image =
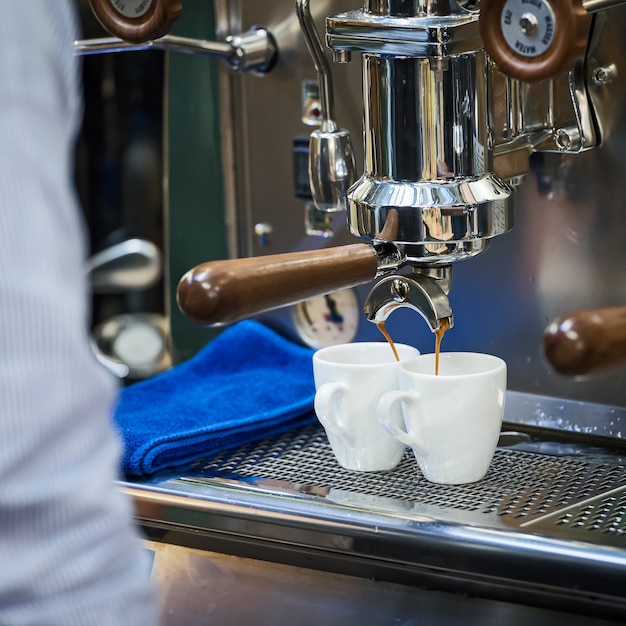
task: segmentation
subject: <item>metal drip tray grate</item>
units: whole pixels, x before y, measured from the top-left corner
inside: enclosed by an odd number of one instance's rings
[[[540,518],[529,521],[524,525],[535,531],[548,530],[555,526],[563,529],[571,539],[587,540],[590,532],[602,533],[605,539],[604,543],[615,543],[622,544],[626,542],[626,489],[619,488],[564,508]]]
[[[207,550],[233,550],[235,554],[365,577],[489,597],[617,617],[625,624],[624,573],[626,569],[626,461],[623,444],[537,426],[525,431],[521,422],[507,421],[520,431],[503,435],[485,479],[472,484],[452,486],[429,483],[421,474],[409,450],[393,471],[364,473],[345,470],[337,464],[322,427],[318,423],[224,452],[196,463],[185,475],[141,489],[137,497],[139,516],[156,537]]]
[[[622,617],[626,612],[623,584],[626,567],[626,463],[619,447],[607,448],[572,439],[541,438],[518,432],[502,438],[486,477],[477,483],[453,486],[430,483],[420,473],[411,451],[407,451],[398,467],[388,472],[352,472],[338,466],[322,427],[318,423],[230,450],[197,463],[187,474],[147,489],[140,518],[160,536],[185,545],[223,551],[227,545],[238,554],[317,568],[435,588],[447,588],[467,594],[506,598],[510,602],[533,603]]]
[[[276,488],[282,486],[298,492],[352,505],[384,510],[408,510],[416,504],[497,517],[508,526],[519,526],[626,485],[626,464],[599,461],[581,456],[558,456],[505,448],[498,449],[486,477],[479,482],[460,486],[437,485],[426,481],[419,471],[411,452],[407,451],[398,467],[391,471],[360,473],[346,470],[337,465],[322,428],[317,424],[223,453],[194,467],[194,481],[207,477],[233,479],[261,487]],[[626,519],[626,498],[621,497],[611,501],[613,519]]]

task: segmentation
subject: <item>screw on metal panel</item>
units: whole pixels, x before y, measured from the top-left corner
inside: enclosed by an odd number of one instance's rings
[[[348,64],[351,60],[351,52],[346,50],[333,50],[332,54],[333,62],[341,64]]]
[[[266,245],[269,241],[269,236],[273,230],[270,224],[266,223],[257,223],[254,227],[254,231],[258,241],[259,245]]]
[[[617,72],[617,67],[613,64],[609,64],[611,65],[598,67],[593,70],[591,78],[594,84],[599,86],[608,84],[613,81],[616,76]]]
[[[581,139],[579,129],[571,128],[565,128],[556,130],[554,137],[555,142],[558,149],[563,152],[580,150],[581,144]]]

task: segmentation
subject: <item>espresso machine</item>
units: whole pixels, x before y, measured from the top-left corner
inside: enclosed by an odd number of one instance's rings
[[[591,15],[620,3],[568,3],[555,9],[549,2],[482,2],[480,7],[470,3],[367,2],[362,9],[327,18],[326,42],[337,63],[349,64],[353,53],[362,56],[363,173],[357,181],[354,151],[349,132],[337,123],[331,71],[306,2],[295,3],[300,25],[316,70],[320,128],[311,133],[308,149],[308,174],[311,199],[309,221],[323,221],[330,213],[345,211],[350,233],[370,244],[298,256],[203,264],[185,274],[178,287],[178,305],[189,318],[202,325],[221,325],[273,308],[380,278],[364,304],[367,319],[381,325],[396,308],[409,307],[421,314],[435,332],[444,318],[449,327],[454,322],[448,298],[454,264],[485,252],[491,239],[510,231],[514,223],[514,193],[530,172],[530,155],[550,153],[577,154],[600,146],[606,123],[602,97],[616,70],[614,65],[601,66],[587,51],[598,43],[603,25]],[[623,361],[623,347],[598,346],[592,325],[583,314],[557,320],[546,333],[546,353],[553,368],[562,373],[585,375]],[[620,322],[620,311],[595,311],[614,343]],[[394,275],[400,268],[409,268],[410,276]],[[572,340],[571,324],[577,327],[576,340]]]
[[[618,198],[624,191],[623,123],[626,7],[612,0],[365,0],[360,7],[355,0],[217,0],[200,4],[173,2],[134,3],[161,7],[128,19],[110,2],[91,2],[100,21],[117,38],[81,43],[83,53],[156,48],[172,55],[167,96],[173,99],[174,57],[181,51],[222,60],[202,71],[215,72],[219,110],[209,106],[219,125],[220,194],[224,232],[211,250],[211,228],[188,256],[202,216],[188,222],[189,238],[168,232],[169,319],[172,353],[182,359],[194,349],[182,329],[193,325],[198,346],[220,327],[253,315],[296,341],[317,347],[343,341],[383,339],[376,325],[385,324],[394,339],[432,352],[434,330],[449,324],[442,349],[493,352],[508,361],[509,381],[504,428],[488,480],[465,486],[433,485],[417,478],[409,461],[390,476],[357,476],[336,466],[321,429],[310,427],[206,458],[187,475],[149,483],[121,482],[120,488],[132,495],[172,623],[203,623],[210,615],[220,623],[282,624],[290,621],[368,624],[455,623],[488,623],[603,624],[624,621],[626,606],[622,583],[626,569],[626,496],[624,363],[622,307],[626,299],[626,253]],[[187,38],[184,28],[208,14],[216,41]],[[174,202],[176,186],[195,185],[192,171],[176,179],[171,164],[169,220],[186,208]],[[167,133],[172,143],[182,121],[169,118]]]

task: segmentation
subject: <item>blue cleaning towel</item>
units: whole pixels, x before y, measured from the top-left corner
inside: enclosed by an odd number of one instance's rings
[[[148,477],[162,470],[187,466],[194,461],[229,448],[285,431],[315,421],[313,409],[315,390],[312,366],[313,350],[294,344],[257,321],[245,320],[227,329],[190,360],[148,380],[139,382],[122,390],[115,414],[115,419],[124,444],[122,468],[127,476]]]

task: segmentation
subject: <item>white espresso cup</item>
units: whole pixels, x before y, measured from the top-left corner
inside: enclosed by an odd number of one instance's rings
[[[315,412],[327,435],[330,446],[339,464],[346,469],[362,471],[379,471],[392,469],[399,463],[406,446],[381,426],[376,413],[377,403],[384,393],[398,388],[398,373],[401,362],[419,355],[418,349],[402,344],[395,344],[400,361],[396,361],[391,346],[386,342],[359,342],[332,346],[318,350],[313,356],[313,366],[316,389],[315,402]],[[389,422],[400,425],[403,421],[401,407],[390,409]]]
[[[477,353],[440,353],[439,374],[435,375],[435,354],[424,354],[401,364],[398,373],[399,389],[385,393],[378,402],[377,411],[380,422],[387,431],[413,450],[417,463],[424,477],[431,482],[446,484],[460,484],[476,482],[485,476],[496,449],[503,419],[507,374],[506,362],[495,356]],[[402,405],[405,424],[399,426],[396,417],[396,409]]]

